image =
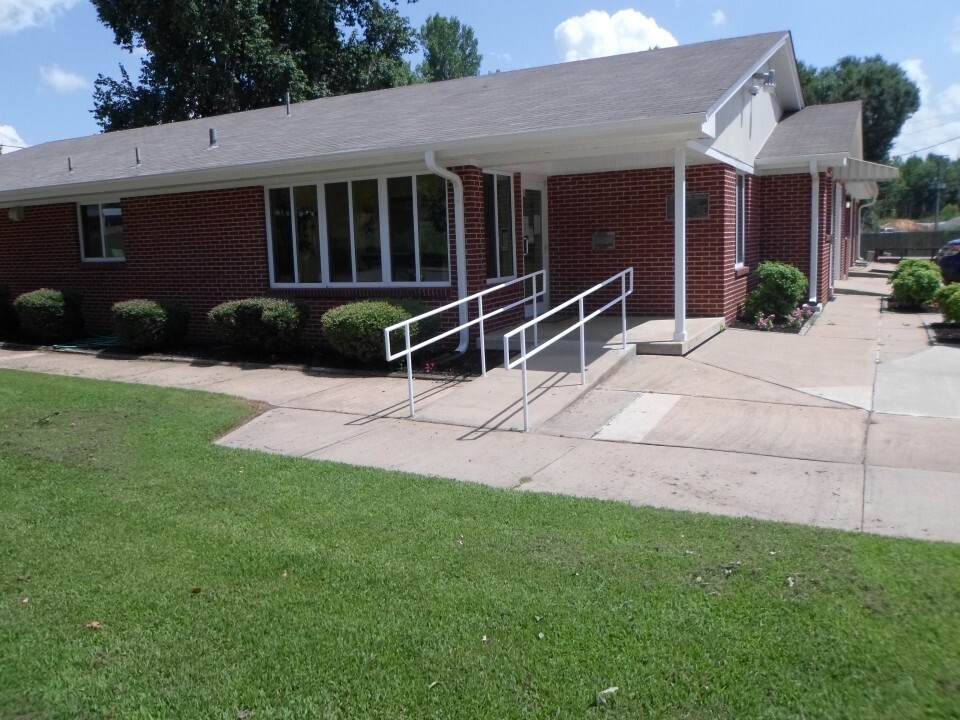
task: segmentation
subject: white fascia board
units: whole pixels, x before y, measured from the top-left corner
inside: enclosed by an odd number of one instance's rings
[[[287,178],[367,168],[381,175],[386,168],[407,167],[422,168],[424,152],[435,150],[439,162],[449,165],[466,164],[474,154],[493,151],[532,151],[554,148],[560,151],[600,140],[610,142],[618,138],[635,143],[645,140],[670,142],[703,137],[702,127],[706,119],[702,112],[672,117],[621,121],[585,127],[563,127],[497,136],[463,139],[442,143],[394,148],[353,151],[301,158],[163,173],[143,174],[114,179],[82,181],[0,193],[0,208],[78,201],[93,195],[135,196],[184,192],[190,189],[213,189],[271,184]]]
[[[833,168],[843,167],[849,157],[848,153],[828,153],[830,154],[811,155],[773,158],[758,158],[755,163],[757,174],[762,175],[801,173],[809,173],[811,163],[816,162],[817,166],[821,171]]]
[[[760,71],[782,48],[787,47],[790,55],[792,74],[792,78],[796,88],[800,87],[798,73],[796,69],[796,63],[790,34],[787,33],[755,62],[734,84],[729,87],[707,111],[708,123],[712,123],[717,113],[740,92],[749,83],[753,80],[754,74]],[[803,105],[802,93],[792,98],[798,101],[799,108],[802,109]]]

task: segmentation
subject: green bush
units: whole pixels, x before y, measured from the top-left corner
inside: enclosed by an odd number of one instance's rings
[[[321,319],[323,335],[333,348],[345,356],[356,359],[366,364],[385,360],[384,329],[392,325],[414,317],[426,311],[426,307],[421,301],[408,299],[396,300],[382,299],[361,301],[338,306],[326,312]],[[432,335],[439,324],[439,314],[421,322],[411,324],[411,342],[415,343]],[[391,337],[393,350],[403,346],[404,333],[397,330]]]
[[[932,261],[919,258],[907,258],[900,261],[895,269],[889,276],[887,282],[892,283],[896,281],[901,275],[918,270],[931,270],[939,274],[939,267]]]
[[[112,308],[113,320],[118,343],[121,347],[137,350],[154,350],[176,345],[185,338],[189,321],[189,312],[184,306],[171,302],[142,299],[133,299],[115,303]]]
[[[82,334],[83,328],[80,296],[75,293],[44,288],[19,295],[14,304],[22,330],[31,338],[42,343],[50,343],[76,339]]]
[[[808,284],[805,275],[793,265],[781,262],[765,261],[758,265],[756,273],[759,282],[756,288],[748,294],[745,307],[745,316],[748,321],[752,321],[762,313],[768,315],[772,314],[784,318],[794,312],[804,299]]]
[[[901,304],[908,307],[919,307],[932,301],[941,285],[941,274],[939,268],[932,262],[920,260],[903,260],[888,280],[892,283],[892,295]]]
[[[960,284],[955,283],[947,286],[941,287],[935,295],[934,299],[937,304],[945,322],[960,324]]]
[[[299,345],[301,335],[308,317],[308,308],[287,300],[276,298],[250,298],[225,302],[211,309],[207,314],[215,334],[223,341],[238,348],[249,348],[274,352],[281,352],[293,349]]]
[[[19,320],[13,304],[9,287],[0,284],[0,340],[9,338],[15,334],[20,326]]]

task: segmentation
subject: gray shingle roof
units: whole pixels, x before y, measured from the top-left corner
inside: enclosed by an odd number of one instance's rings
[[[758,160],[768,160],[851,152],[857,141],[857,122],[861,113],[861,101],[808,106],[784,119],[778,124],[758,155]]]
[[[777,32],[434,83],[315,100],[294,105],[290,118],[282,107],[277,107],[48,143],[0,156],[0,202],[6,192],[118,180],[235,168],[250,164],[295,162],[346,153],[387,153],[448,143],[468,145],[470,140],[560,129],[588,132],[592,126],[611,122],[663,119],[706,111],[767,52],[783,40],[787,33]],[[216,127],[220,147],[208,150],[208,128]],[[135,167],[134,147],[140,147],[142,166]],[[66,158],[70,157],[75,171],[68,174]]]

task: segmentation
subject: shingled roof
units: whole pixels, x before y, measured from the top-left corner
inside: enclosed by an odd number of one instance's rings
[[[257,168],[346,156],[388,157],[406,151],[453,146],[469,148],[472,141],[522,137],[564,130],[587,135],[591,129],[614,123],[656,121],[707,112],[764,57],[790,38],[787,32],[776,32],[433,83],[327,98],[295,104],[289,117],[282,106],[42,144],[0,157],[0,200],[37,189],[69,188],[82,183],[88,188],[102,182],[152,178],[243,170],[246,165],[252,178]],[[216,128],[220,146],[208,149],[208,128]],[[142,164],[135,164],[135,148],[139,148]],[[66,170],[69,156],[73,171]]]
[[[781,120],[757,156],[759,162],[783,158],[813,157],[826,155],[850,153],[859,142],[862,105],[860,101],[833,104],[808,106]]]

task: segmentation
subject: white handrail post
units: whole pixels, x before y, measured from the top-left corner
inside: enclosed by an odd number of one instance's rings
[[[529,432],[530,427],[529,418],[528,384],[527,371],[527,359],[525,333],[520,333],[522,382],[523,406],[524,432]]]
[[[537,273],[532,278],[532,287],[533,291],[532,296],[532,300],[533,304],[532,309],[532,316],[535,321],[538,317],[537,306],[538,306]],[[539,345],[538,338],[538,331],[539,323],[535,322],[533,326],[534,334],[534,345],[535,347]]]
[[[478,305],[479,327],[479,342],[481,357],[481,361],[482,377],[486,377],[487,373],[485,351],[485,336],[484,323],[483,300],[483,296],[477,297]]]
[[[406,358],[410,415],[411,419],[415,417],[415,408],[413,378],[412,359],[412,354],[410,350],[411,343],[410,328],[410,322],[404,325],[406,348]]]
[[[578,303],[579,309],[579,325],[580,347],[580,373],[581,377],[580,384],[584,385],[586,380],[585,373],[585,334],[584,311],[584,298],[581,296]]]
[[[626,350],[627,321],[627,313],[626,300],[627,296],[626,291],[626,272],[625,270],[621,277],[621,306],[622,338],[621,349]]]

